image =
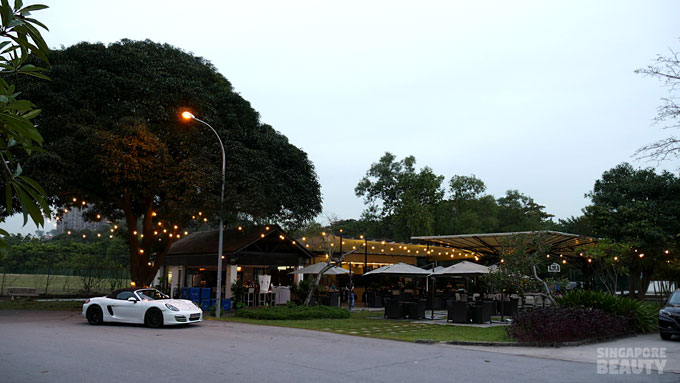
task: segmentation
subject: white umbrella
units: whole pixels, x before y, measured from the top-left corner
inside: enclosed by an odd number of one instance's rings
[[[471,262],[467,261],[463,261],[458,263],[440,270],[436,271],[430,275],[435,276],[471,276],[483,274],[488,274],[490,270],[488,267]]]
[[[327,264],[326,262],[320,262],[315,264],[314,264],[292,272],[289,274],[319,274]],[[346,274],[350,272],[340,267],[334,266],[324,272],[324,275],[329,275]]]
[[[363,274],[364,276],[369,275],[392,275],[415,276],[427,276],[431,274],[431,271],[425,270],[408,264],[402,263],[396,263],[398,264],[384,266],[379,268]]]

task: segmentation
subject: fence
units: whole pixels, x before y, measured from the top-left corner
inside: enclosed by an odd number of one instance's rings
[[[7,287],[30,287],[35,288],[37,293],[43,296],[91,296],[107,292],[130,285],[130,279],[129,270],[120,267],[116,268],[98,268],[62,269],[58,270],[44,269],[13,269],[0,267],[0,296],[7,296]]]

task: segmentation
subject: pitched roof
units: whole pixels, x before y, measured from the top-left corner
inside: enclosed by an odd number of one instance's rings
[[[312,255],[305,247],[300,245],[295,239],[287,234],[282,228],[274,224],[230,229],[224,231],[223,236],[223,244],[222,248],[225,255],[238,253],[261,241],[282,243],[280,242],[285,241],[297,251],[310,258]],[[196,232],[186,236],[172,244],[167,256],[182,255],[194,255],[217,254],[219,238],[219,230],[213,230],[211,231]]]

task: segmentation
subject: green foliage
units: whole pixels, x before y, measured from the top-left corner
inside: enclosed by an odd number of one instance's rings
[[[169,45],[145,41],[124,40],[109,45],[82,43],[50,53],[50,83],[26,81],[26,92],[44,108],[38,119],[45,140],[43,152],[30,158],[30,174],[54,192],[49,202],[58,207],[70,207],[73,197],[89,202],[87,216],[92,218],[99,214],[113,220],[124,219],[127,227],[125,234],[129,249],[132,278],[141,286],[150,282],[175,237],[156,241],[153,233],[159,222],[179,227],[181,231],[204,224],[191,219],[200,210],[213,228],[221,213],[227,225],[267,222],[276,222],[289,226],[298,226],[321,211],[320,187],[313,165],[304,152],[290,143],[286,137],[260,121],[259,114],[232,87],[228,80],[207,61]],[[179,114],[186,109],[214,127],[224,144],[227,155],[224,211],[220,213],[221,167],[221,152],[212,130],[198,123],[182,121]]]
[[[241,308],[237,305],[242,302],[242,298],[244,293],[246,293],[248,289],[245,285],[244,283],[241,279],[237,279],[236,282],[232,283],[231,287],[231,291],[233,295],[235,303],[235,308]]]
[[[557,299],[559,303],[562,307],[577,308],[598,309],[610,314],[625,316],[631,320],[636,331],[642,333],[655,332],[658,328],[658,308],[651,304],[646,302],[613,295],[605,292],[591,291],[580,291],[574,290]]]
[[[355,189],[356,195],[364,198],[368,206],[363,215],[365,220],[374,221],[384,219],[390,221],[392,230],[392,237],[396,239],[406,239],[419,234],[432,234],[434,227],[434,209],[444,197],[444,191],[441,185],[445,177],[437,175],[428,167],[422,168],[418,173],[415,169],[415,159],[412,155],[396,162],[396,157],[390,153],[385,153],[377,163],[372,164],[366,175],[358,184]]]
[[[32,12],[47,8],[47,6],[37,4],[24,7],[21,1],[15,1],[13,7],[5,0],[0,3],[1,24],[0,29],[0,158],[2,165],[2,181],[5,192],[5,202],[0,214],[3,218],[17,211],[22,211],[25,225],[29,217],[38,226],[44,226],[44,215],[49,217],[50,209],[46,199],[46,193],[40,185],[24,173],[19,156],[27,156],[40,149],[44,140],[32,120],[41,112],[32,102],[19,98],[21,93],[14,84],[10,84],[10,78],[14,78],[17,74],[31,76],[43,80],[49,78],[43,73],[45,69],[26,62],[32,54],[47,62],[48,48],[38,28],[48,29],[40,21],[30,17]],[[0,238],[0,247],[5,247],[5,242]],[[6,236],[7,231],[0,229],[0,234]]]
[[[375,238],[389,238],[399,240],[407,240],[414,235],[475,233],[542,230],[554,228],[555,224],[551,220],[552,215],[545,212],[543,206],[516,190],[508,190],[505,196],[496,199],[492,196],[484,194],[486,187],[483,181],[473,176],[464,176],[454,175],[449,182],[450,197],[446,198],[442,185],[444,177],[436,174],[427,166],[416,172],[414,156],[409,156],[398,162],[392,153],[385,153],[377,163],[373,163],[364,177],[360,180],[355,189],[356,196],[363,197],[367,206],[360,221],[350,220],[336,223],[350,235],[362,234]]]
[[[680,185],[680,177],[666,171],[657,174],[652,168],[642,169],[635,169],[629,164],[625,163],[603,173],[602,178],[596,181],[592,192],[588,194],[592,202],[585,210],[585,214],[592,226],[595,235],[630,245],[634,251],[621,259],[622,263],[630,270],[631,294],[638,290],[638,297],[642,298],[646,292],[650,280],[663,273],[677,258],[680,228]]]
[[[278,306],[240,310],[236,311],[235,316],[245,318],[263,320],[297,320],[320,319],[346,319],[350,317],[350,312],[342,308],[325,306],[307,306],[288,305],[284,306]]]

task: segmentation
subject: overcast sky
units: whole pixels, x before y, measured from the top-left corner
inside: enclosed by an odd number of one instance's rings
[[[61,0],[45,2],[52,8],[34,14],[51,29],[44,35],[50,47],[68,46],[81,41],[110,43],[125,38],[168,43],[210,60],[267,122],[310,155],[321,181],[325,212],[344,218],[359,218],[364,203],[352,191],[372,163],[388,150],[399,157],[415,155],[418,167],[427,166],[447,177],[474,174],[485,182],[489,193],[499,197],[511,188],[531,196],[559,219],[579,214],[588,201],[584,196],[603,172],[627,160],[637,166],[656,166],[656,163],[635,162],[631,157],[637,148],[670,133],[650,124],[666,90],[655,80],[634,74],[634,70],[650,63],[660,53],[667,53],[669,46],[680,50],[680,2],[676,1],[344,1],[105,1]],[[665,163],[660,167],[676,171],[678,163]],[[20,223],[13,219],[8,230],[19,231]]]

